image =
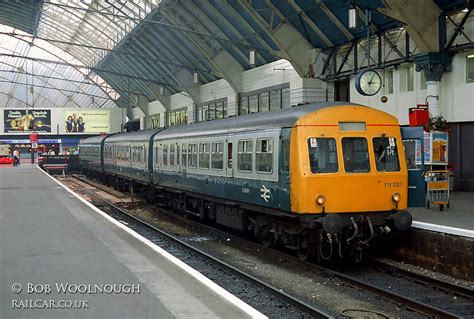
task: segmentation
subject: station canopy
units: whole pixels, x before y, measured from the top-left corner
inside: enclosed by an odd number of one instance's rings
[[[286,1],[266,0],[97,0],[26,0],[22,1],[0,0],[0,108],[32,106],[45,107],[124,107],[159,99],[161,95],[187,91],[197,77],[200,85],[226,77],[225,59],[229,59],[244,71],[286,57],[284,46],[294,39],[283,39],[278,31],[283,24],[289,26],[313,48],[325,49],[365,37],[364,7],[372,11],[372,23],[380,32],[400,27],[401,23],[380,13],[377,9],[385,6],[381,0],[290,0]],[[433,0],[442,12],[467,5],[465,0]],[[348,26],[348,11],[354,4],[359,10],[359,26],[351,30]],[[255,61],[251,64],[249,51],[255,51]]]

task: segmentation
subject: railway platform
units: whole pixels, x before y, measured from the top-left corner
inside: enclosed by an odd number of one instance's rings
[[[23,163],[20,167],[0,167],[0,318],[224,318],[264,317],[263,315],[205,278],[200,277],[165,253],[161,253],[119,224],[114,223],[58,184],[35,166]]]
[[[450,192],[451,202],[450,208],[447,208],[443,211],[439,211],[437,205],[433,205],[429,208],[408,208],[413,217],[414,222],[413,226],[417,228],[466,237],[474,238],[474,214],[473,210],[474,204],[474,193],[470,192]]]

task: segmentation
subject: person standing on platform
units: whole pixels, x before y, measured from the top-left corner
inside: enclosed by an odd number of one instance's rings
[[[15,149],[13,153],[13,166],[15,166],[19,165],[20,161],[19,156],[20,158],[20,153],[18,149]]]

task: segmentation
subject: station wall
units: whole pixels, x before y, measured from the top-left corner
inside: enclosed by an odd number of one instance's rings
[[[351,78],[350,91],[350,98],[351,102],[358,103],[375,107],[397,116],[402,125],[408,125],[408,109],[412,107],[416,107],[416,104],[424,104],[426,96],[426,88],[423,87],[424,81],[424,75],[420,72],[413,71],[413,90],[408,91],[407,84],[407,79],[410,65],[414,68],[413,64],[406,64],[391,70],[380,71],[384,84],[379,93],[370,97],[360,95],[355,89],[354,82],[354,77]],[[440,106],[441,114],[445,117],[448,122],[463,122],[474,121],[474,82],[469,82],[467,68],[468,60],[468,56],[474,53],[465,52],[455,55],[452,62],[452,71],[444,73],[442,79],[440,87]],[[390,73],[388,72],[393,72],[393,93],[390,93],[390,86],[387,79]],[[381,102],[381,96],[386,96],[389,100],[385,103]]]
[[[294,69],[290,62],[284,59],[280,60],[258,67],[242,72],[242,94],[274,87],[280,85],[288,85],[290,90],[290,104],[295,105],[308,102],[322,102],[334,99],[334,90],[332,82],[325,82],[318,79],[304,79],[300,77]],[[221,79],[210,83],[204,84],[199,87],[199,104],[220,99],[226,99],[228,115],[233,116],[238,115],[238,98],[234,91],[226,80]],[[148,115],[161,113],[160,122],[165,125],[166,112],[187,108],[187,113],[188,123],[196,122],[196,106],[192,98],[185,93],[179,93],[170,96],[170,107],[169,111],[160,101],[153,101],[148,104]],[[134,108],[129,114],[132,120],[145,116],[145,115],[139,108]]]

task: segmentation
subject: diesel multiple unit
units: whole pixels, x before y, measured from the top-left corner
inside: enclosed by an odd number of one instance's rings
[[[364,247],[378,237],[410,228],[411,216],[407,211],[407,172],[399,124],[396,118],[384,112],[365,106],[336,102],[328,104],[314,104],[266,113],[261,113],[187,125],[176,126],[160,130],[116,134],[85,139],[80,144],[80,161],[84,174],[124,190],[131,189],[142,194],[147,200],[172,209],[177,213],[196,216],[245,232],[250,232],[267,246],[277,243],[295,251],[302,260],[312,255],[319,259],[328,259],[334,256],[354,256],[360,261]]]

